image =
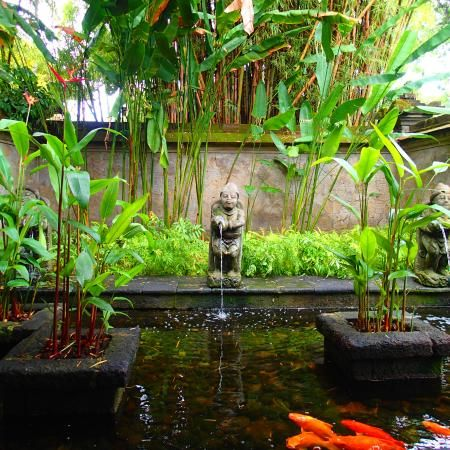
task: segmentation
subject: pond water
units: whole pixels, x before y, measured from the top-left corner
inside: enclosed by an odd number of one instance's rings
[[[409,444],[409,449],[450,449],[450,441],[434,437],[422,428],[421,420],[436,420],[445,425],[450,426],[450,363],[445,361],[442,394],[411,400],[353,398],[346,388],[339,385],[323,363],[322,347],[323,339],[314,326],[314,313],[296,309],[270,310],[229,310],[224,321],[213,311],[151,311],[135,313],[127,325],[138,322],[142,329],[141,342],[130,387],[127,391],[122,413],[115,424],[103,424],[93,421],[86,423],[63,422],[40,424],[29,432],[15,432],[13,428],[3,431],[2,449],[9,450],[27,449],[64,450],[111,449],[115,450],[224,449],[285,449],[285,438],[298,433],[298,428],[286,418],[290,411],[307,413],[335,425],[336,432],[348,434],[338,421],[351,418],[381,427]],[[420,316],[450,333],[450,311],[446,309],[424,310]],[[33,424],[21,424],[23,431]]]

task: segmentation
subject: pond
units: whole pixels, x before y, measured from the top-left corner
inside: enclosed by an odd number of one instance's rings
[[[27,433],[15,431],[13,427],[3,430],[3,449],[8,450],[28,449],[39,450],[135,449],[139,450],[194,449],[285,449],[285,438],[297,433],[298,429],[287,417],[290,411],[306,413],[334,424],[336,432],[348,434],[339,423],[342,419],[354,419],[383,428],[415,449],[450,448],[450,441],[434,437],[422,428],[421,421],[431,419],[450,426],[450,373],[449,360],[445,364],[442,395],[411,400],[353,398],[345,387],[339,384],[323,363],[322,336],[314,329],[314,312],[294,309],[228,310],[226,319],[220,319],[215,311],[201,310],[180,311],[170,310],[135,312],[126,325],[138,323],[142,329],[141,342],[130,387],[127,391],[122,413],[115,424],[102,424],[95,420],[86,423],[64,422],[40,424]],[[446,309],[427,309],[419,315],[450,333],[450,311]]]

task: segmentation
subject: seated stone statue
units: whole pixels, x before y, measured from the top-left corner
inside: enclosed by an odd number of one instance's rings
[[[417,234],[418,252],[416,256],[414,270],[420,283],[426,286],[435,287],[446,287],[448,284],[448,276],[447,272],[448,262],[448,240],[450,227],[449,218],[443,217],[433,221],[427,225],[417,229]],[[430,205],[435,204],[450,209],[450,187],[440,182],[432,192],[430,198]]]
[[[221,287],[221,264],[222,266],[222,287],[239,287],[241,283],[242,234],[245,223],[245,216],[242,204],[239,200],[239,193],[236,185],[232,183],[228,183],[222,190],[220,194],[220,199],[212,204],[211,209],[211,234],[209,248],[208,286],[213,287]]]

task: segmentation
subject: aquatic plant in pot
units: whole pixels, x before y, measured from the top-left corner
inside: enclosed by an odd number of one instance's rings
[[[353,274],[354,289],[358,300],[358,313],[336,313],[319,315],[316,322],[318,329],[324,336],[325,359],[335,365],[346,378],[351,380],[354,388],[369,388],[372,394],[388,392],[388,388],[394,388],[398,394],[423,393],[422,388],[440,390],[442,358],[450,354],[450,336],[407,314],[407,279],[415,275],[408,269],[413,265],[416,249],[414,238],[415,230],[443,216],[449,216],[450,212],[441,206],[418,203],[414,204],[417,191],[429,188],[434,176],[425,186],[422,178],[423,174],[438,173],[447,169],[449,164],[436,162],[420,171],[414,162],[395,140],[382,134],[377,127],[373,126],[375,135],[389,152],[391,161],[384,158],[379,149],[368,147],[362,149],[359,160],[353,165],[339,158],[326,158],[323,162],[335,161],[343,167],[350,176],[358,190],[360,198],[359,211],[351,205],[345,204],[358,218],[360,225],[360,237],[357,250],[350,256],[337,254]],[[369,184],[377,173],[383,174],[389,188],[390,210],[386,234],[369,226]],[[382,254],[383,271],[377,272],[373,266],[375,258]],[[379,291],[371,294],[370,281],[378,282]]]
[[[45,133],[32,135],[22,133],[23,140],[28,139],[36,145],[40,156],[47,163],[42,166],[48,169],[50,180],[56,195],[59,213],[53,213],[53,220],[56,225],[55,293],[52,325],[35,333],[21,342],[0,361],[1,389],[3,416],[77,415],[84,414],[109,415],[117,411],[121,395],[128,379],[139,341],[139,329],[111,329],[109,318],[116,313],[112,303],[118,298],[104,296],[107,280],[113,280],[116,287],[125,284],[140,272],[142,265],[138,264],[126,272],[117,269],[117,262],[128,253],[116,250],[118,240],[122,241],[144,230],[140,224],[133,223],[133,219],[146,202],[145,196],[130,204],[118,201],[120,178],[91,180],[88,172],[80,169],[84,162],[80,151],[92,140],[97,129],[78,141],[70,116],[66,113],[64,127],[64,139]],[[89,222],[89,206],[91,195],[104,190],[100,208],[100,222]],[[122,209],[114,218],[116,208]]]

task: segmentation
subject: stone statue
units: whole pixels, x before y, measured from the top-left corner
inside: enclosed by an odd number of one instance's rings
[[[447,218],[441,217],[425,226],[417,229],[417,234],[418,252],[416,256],[414,270],[420,283],[426,286],[435,287],[446,287],[448,283],[447,267],[449,263],[448,260],[448,240],[450,228],[450,223]],[[440,183],[432,190],[429,205],[435,204],[450,209],[450,186]]]
[[[239,200],[239,194],[237,186],[233,183],[229,183],[223,187],[220,195],[220,199],[212,204],[211,209],[211,234],[209,248],[208,286],[213,287],[221,287],[221,265],[222,267],[222,287],[239,287],[241,284],[241,267],[243,230],[245,223],[245,216],[242,203]]]

